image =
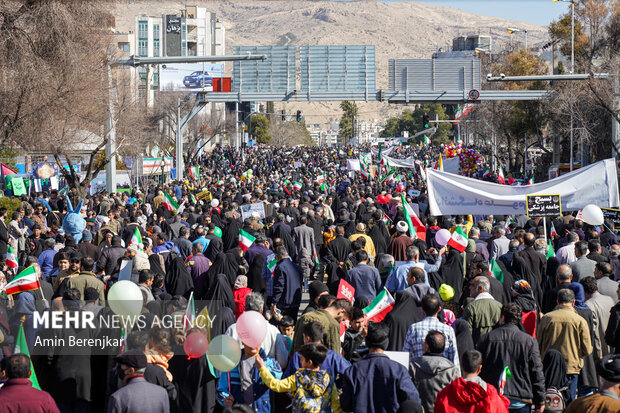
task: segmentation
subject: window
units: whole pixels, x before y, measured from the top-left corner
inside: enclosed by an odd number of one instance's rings
[[[152,86],[157,87],[159,86],[159,74],[157,73],[153,73],[152,80]]]
[[[118,43],[118,47],[120,51],[126,52],[130,52],[130,44],[128,43]]]
[[[148,39],[148,21],[139,21],[138,26],[138,38],[141,39]]]
[[[159,40],[160,38],[160,25],[158,24],[154,24],[153,27],[153,39],[155,40]]]
[[[148,41],[147,41],[142,40],[138,42],[138,55],[141,57],[147,57],[148,55]]]
[[[155,57],[159,57],[160,55],[160,41],[158,40],[154,40],[153,45],[153,56]]]

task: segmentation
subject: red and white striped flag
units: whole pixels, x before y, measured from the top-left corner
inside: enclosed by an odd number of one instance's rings
[[[13,249],[11,246],[8,246],[7,249],[6,259],[6,263],[8,267],[14,270],[18,267],[18,262]]]
[[[164,193],[164,200],[162,204],[167,210],[172,211],[178,211],[179,206],[176,202],[168,193]]]

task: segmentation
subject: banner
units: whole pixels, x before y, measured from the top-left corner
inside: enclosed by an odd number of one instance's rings
[[[343,279],[341,279],[338,287],[336,299],[344,298],[348,300],[352,303],[354,302],[355,290],[353,286]]]
[[[24,182],[23,177],[16,177],[11,180],[11,181],[13,193],[14,196],[20,196],[26,194],[26,190]]]
[[[572,211],[581,209],[590,203],[602,207],[612,208],[620,205],[615,159],[608,159],[585,167],[546,182],[525,186],[510,186],[487,182],[437,170],[427,169],[427,180],[430,211],[431,215],[487,214],[502,215],[526,214],[526,195],[547,194],[559,194],[561,198],[561,207],[563,211]]]
[[[252,218],[252,215],[254,212],[258,214],[261,220],[266,217],[263,201],[258,203],[241,205],[240,207],[243,221],[247,218]]]
[[[416,163],[412,158],[402,159],[398,159],[387,156],[382,156],[389,162],[390,166],[402,168],[408,168],[412,169],[416,168]],[[460,163],[458,155],[457,157],[449,158],[448,159],[444,158],[443,163],[444,172],[448,172],[458,174],[460,169]]]
[[[352,171],[360,171],[361,169],[360,161],[357,159],[347,159],[347,170]]]

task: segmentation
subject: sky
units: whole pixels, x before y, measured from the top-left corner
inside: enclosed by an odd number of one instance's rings
[[[571,3],[555,2],[551,0],[413,0],[417,2],[451,7],[474,13],[527,22],[542,26],[546,26],[560,16],[568,11]],[[410,0],[381,0],[385,2],[404,1]]]

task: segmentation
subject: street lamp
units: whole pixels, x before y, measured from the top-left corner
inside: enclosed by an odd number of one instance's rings
[[[525,50],[527,50],[527,46],[528,38],[527,39],[528,34],[527,30],[523,29],[513,28],[515,27],[510,27],[506,29],[509,34],[519,33],[517,32],[523,32],[525,37]]]
[[[553,2],[567,2],[571,3],[571,68],[570,73],[573,74],[574,72],[574,32],[575,0],[553,0]],[[570,171],[573,171],[574,155],[573,151],[574,135],[573,129],[574,121],[572,106],[572,93],[571,93],[570,110],[571,114],[570,121]],[[571,83],[571,91],[573,87]]]

